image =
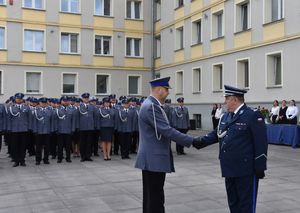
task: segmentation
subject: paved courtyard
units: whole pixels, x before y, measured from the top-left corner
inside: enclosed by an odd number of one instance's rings
[[[24,213],[39,212],[48,213],[52,212],[59,213],[113,213],[117,212],[124,213],[142,213],[142,199],[141,172],[133,167],[135,160],[135,155],[129,160],[121,160],[119,156],[113,156],[112,161],[104,161],[100,158],[95,158],[94,162],[87,162],[81,163],[78,158],[73,158],[71,164],[65,162],[58,164],[52,159],[50,165],[44,165],[36,166],[33,157],[27,158],[27,167],[19,167],[13,168],[7,157],[5,147],[0,154],[0,213]],[[167,175],[165,187],[166,203],[166,213],[228,213],[224,182],[220,175],[220,171],[218,159],[218,145],[213,145],[202,150],[186,149],[187,155],[183,156],[174,155],[175,161],[176,173]],[[260,182],[257,213],[300,213],[300,148],[296,149],[287,146],[269,145],[269,151],[268,170],[266,174],[266,179]],[[196,130],[191,134],[200,134]]]

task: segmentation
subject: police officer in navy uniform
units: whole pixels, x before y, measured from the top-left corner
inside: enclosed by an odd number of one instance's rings
[[[9,107],[9,120],[10,125],[9,129],[11,130],[12,153],[12,157],[15,163],[14,163],[13,167],[16,167],[20,165],[22,166],[26,166],[25,161],[26,150],[28,130],[29,124],[29,116],[30,110],[29,106],[23,104],[23,100],[24,94],[22,93],[19,93],[15,94],[15,103]]]
[[[225,179],[228,202],[231,213],[254,213],[256,208],[256,202],[258,186],[258,181],[265,176],[264,172],[267,168],[267,146],[268,148],[266,128],[262,114],[258,111],[254,111],[244,103],[244,95],[247,91],[230,86],[225,85],[225,103],[227,106],[228,112],[223,115],[220,120],[217,129],[205,136],[201,138],[202,146],[203,147],[219,142],[220,146],[219,158],[220,160],[222,175]]]
[[[186,134],[188,131],[190,127],[189,115],[188,108],[184,106],[184,99],[185,98],[181,97],[177,99],[177,101],[179,104],[179,106],[177,106],[173,109],[172,116],[172,124],[174,128],[175,128],[182,133]],[[176,144],[176,150],[178,155],[183,155],[187,154],[184,152],[184,147],[179,144]]]
[[[171,149],[171,140],[188,147],[192,145],[198,147],[199,142],[200,142],[198,138],[193,139],[193,137],[181,133],[170,126],[167,116],[163,109],[164,102],[169,93],[168,89],[170,88],[169,83],[170,76],[165,78],[161,78],[150,81],[150,83],[152,88],[151,95],[142,103],[139,115],[139,126],[140,140],[135,167],[142,170],[143,186],[143,213],[164,213],[164,185],[166,173],[170,173],[175,171]]]
[[[34,119],[33,124],[33,131],[35,135],[36,149],[36,165],[40,165],[40,163],[42,159],[42,149],[44,152],[43,160],[44,164],[49,164],[49,158],[50,142],[51,126],[53,114],[53,110],[50,108],[48,108],[47,102],[47,98],[44,97],[39,99],[39,107],[35,108],[33,112]]]
[[[132,110],[134,115],[133,120],[133,125],[132,140],[131,144],[130,151],[132,154],[136,154],[137,152],[138,139],[139,135],[138,128],[138,123],[139,107],[137,106],[137,102],[140,101],[136,98],[134,97],[130,99],[130,105],[129,110]]]

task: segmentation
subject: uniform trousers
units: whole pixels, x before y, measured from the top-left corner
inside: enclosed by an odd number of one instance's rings
[[[99,155],[98,152],[98,141],[99,137],[100,133],[99,135],[99,130],[95,130],[94,129],[93,134],[92,149],[94,156],[98,156]]]
[[[27,140],[27,146],[28,152],[30,156],[35,155],[35,137],[31,129],[28,133]]]
[[[177,153],[181,154],[184,153],[184,146],[182,146],[178,144],[176,144],[176,149]],[[188,129],[177,129],[178,131],[184,134],[186,134],[188,131]]]
[[[50,134],[37,134],[36,136],[35,134],[36,148],[36,162],[40,162],[42,159],[42,149],[44,152],[43,161],[46,162],[50,161],[49,160],[49,152],[50,138]]]
[[[255,213],[256,207],[256,202],[258,187],[258,179],[253,175],[250,176],[238,177],[225,178],[225,184],[227,193],[227,197],[230,210],[231,213]]]
[[[57,134],[55,133],[51,133],[50,138],[50,153],[52,157],[52,158],[56,158],[57,154]]]
[[[62,160],[63,158],[63,149],[65,149],[66,155],[66,160],[70,160],[71,148],[71,134],[59,134],[57,135],[58,149],[57,153],[58,159],[58,160]]]
[[[94,139],[94,131],[92,130],[87,130],[85,131],[80,131],[80,151],[81,159],[86,160],[91,158],[91,149],[92,143]]]
[[[7,145],[8,149],[8,153],[10,156],[11,158],[12,156],[12,149],[11,136],[11,132],[6,132],[4,135],[5,144]]]
[[[119,134],[119,138],[121,143],[121,156],[124,157],[128,157],[129,155],[130,148],[132,139],[131,132],[123,132]]]
[[[119,135],[118,131],[115,131],[114,134],[113,149],[115,155],[118,155],[119,150],[120,146]]]
[[[165,213],[164,204],[165,200],[164,195],[164,185],[166,173],[162,172],[155,172],[143,170],[142,172],[143,190],[143,213]]]
[[[138,131],[134,131],[132,134],[132,138],[131,149],[131,153],[136,153],[137,149],[138,141],[139,137],[139,133]]]
[[[11,146],[12,152],[12,159],[13,159],[15,163],[24,163],[25,161],[26,150],[27,140],[27,136],[28,136],[27,132],[15,132],[11,133],[11,138],[12,148]]]

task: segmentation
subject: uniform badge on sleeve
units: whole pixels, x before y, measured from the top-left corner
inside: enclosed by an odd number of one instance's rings
[[[258,118],[257,120],[258,122],[262,122],[263,120],[263,118]]]

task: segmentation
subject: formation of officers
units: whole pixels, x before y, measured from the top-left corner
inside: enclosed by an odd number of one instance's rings
[[[122,159],[129,159],[129,153],[136,153],[139,137],[138,119],[140,106],[146,97],[139,98],[122,96],[117,100],[115,94],[105,97],[101,101],[95,98],[90,98],[90,93],[83,93],[80,98],[64,96],[59,99],[50,99],[43,97],[39,99],[33,98],[24,99],[24,94],[17,93],[0,106],[0,131],[4,136],[5,143],[8,147],[8,153],[14,163],[12,167],[22,166],[26,166],[25,161],[27,151],[30,157],[35,155],[36,165],[40,165],[40,163],[49,164],[49,157],[51,154],[52,159],[57,159],[57,163],[61,163],[64,158],[66,162],[71,163],[71,154],[75,157],[80,157],[82,161],[93,161],[92,155],[99,156],[99,145],[101,145],[104,160],[111,160],[111,154],[119,155],[119,150]],[[170,106],[170,100],[168,100],[164,108],[172,126],[185,134],[190,127],[188,110],[183,104],[185,99],[177,98],[179,105],[174,108]],[[177,145],[176,150],[179,155],[185,154],[183,147]]]

